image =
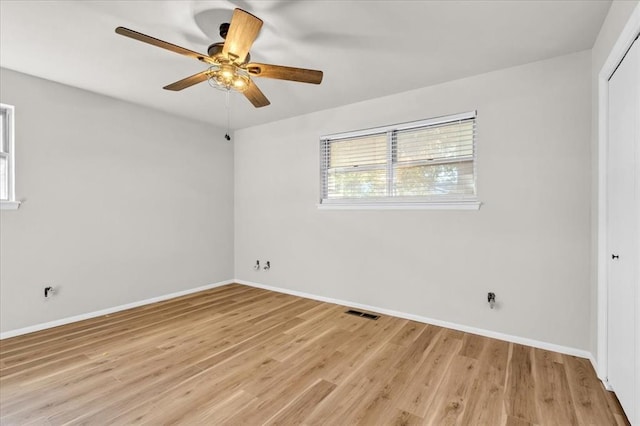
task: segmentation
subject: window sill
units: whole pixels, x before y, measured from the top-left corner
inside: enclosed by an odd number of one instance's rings
[[[463,201],[459,202],[430,202],[416,203],[418,202],[406,203],[399,202],[391,203],[356,203],[352,202],[348,203],[342,203],[338,202],[318,204],[318,209],[323,210],[479,210],[482,203],[478,201]]]
[[[21,203],[22,202],[16,201],[0,201],[0,210],[16,210],[20,207]]]

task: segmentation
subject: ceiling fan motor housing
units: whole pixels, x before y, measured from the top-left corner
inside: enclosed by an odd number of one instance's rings
[[[218,42],[210,45],[207,51],[208,55],[219,62],[227,62],[229,61],[226,57],[222,55],[224,44],[223,42]],[[250,55],[251,54],[247,53],[244,63],[248,63],[250,60]]]

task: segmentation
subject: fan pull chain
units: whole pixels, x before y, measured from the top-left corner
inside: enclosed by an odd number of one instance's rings
[[[226,100],[225,105],[227,113],[227,130],[225,135],[225,139],[228,141],[232,140],[231,139],[229,132],[230,134],[230,91],[231,90],[227,89],[226,94]]]

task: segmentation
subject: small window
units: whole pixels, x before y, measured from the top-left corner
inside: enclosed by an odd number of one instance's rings
[[[321,138],[321,205],[328,206],[382,207],[386,206],[397,207],[479,208],[476,193],[476,154],[475,137],[476,111],[462,114],[354,132],[325,136]]]
[[[15,173],[14,150],[14,107],[6,104],[0,104],[0,203],[3,209],[17,208],[19,204],[15,199],[15,183],[14,179]]]

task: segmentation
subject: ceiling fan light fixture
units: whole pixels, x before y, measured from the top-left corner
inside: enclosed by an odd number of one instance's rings
[[[208,79],[210,85],[215,88],[226,91],[231,90],[242,92],[247,89],[250,83],[249,73],[244,69],[240,68],[234,64],[226,63],[225,64],[213,65],[209,68]]]
[[[227,81],[232,80],[235,74],[233,65],[228,64],[224,64],[220,66],[220,76]]]
[[[234,80],[233,84],[235,89],[241,91],[243,91],[245,88],[246,90],[247,82],[241,78],[238,78]]]

